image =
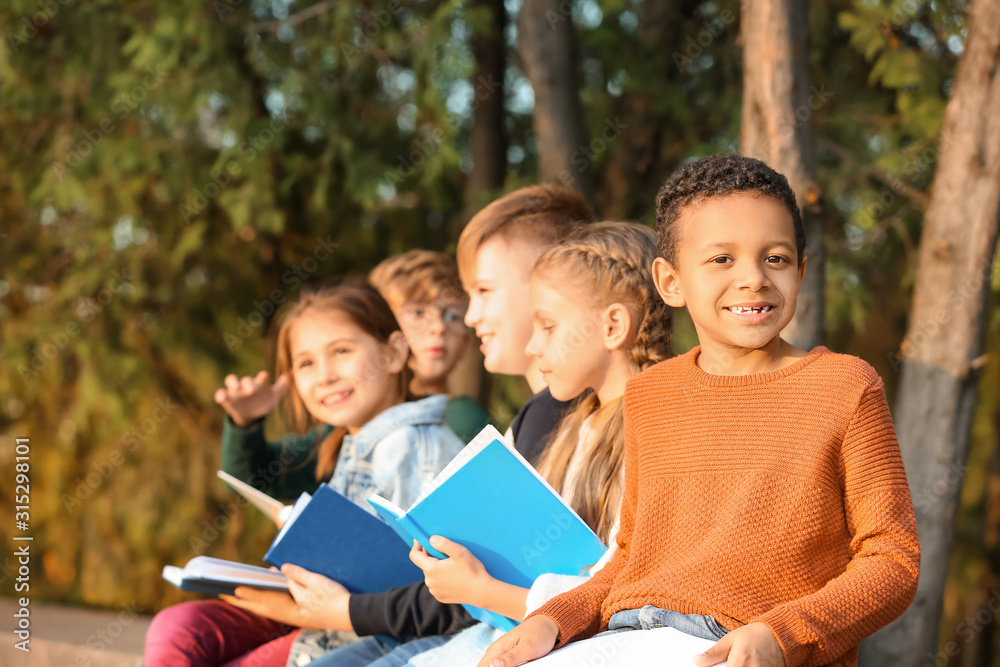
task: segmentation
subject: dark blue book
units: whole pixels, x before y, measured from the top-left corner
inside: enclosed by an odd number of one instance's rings
[[[402,544],[393,529],[379,518],[366,511],[324,483],[311,497],[305,493],[297,500],[288,519],[264,556],[266,562],[278,568],[288,562],[335,580],[352,593],[376,593],[422,580],[424,573],[409,560],[409,545]]]
[[[377,495],[367,499],[408,546],[415,538],[433,557],[446,557],[430,545],[429,536],[439,535],[461,544],[480,560],[489,574],[500,581],[527,588],[543,573],[582,575],[600,559],[607,548],[587,525],[517,451],[507,445],[494,427],[488,426],[436,477],[430,489],[406,511]],[[473,617],[504,631],[512,628],[519,622],[491,611],[465,605]]]

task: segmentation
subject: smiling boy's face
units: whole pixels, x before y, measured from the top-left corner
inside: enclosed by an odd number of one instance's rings
[[[674,224],[678,225],[675,267],[659,257],[654,264],[654,275],[661,297],[672,307],[686,306],[696,328],[703,353],[744,353],[751,350],[769,351],[777,356],[780,345],[780,333],[793,317],[799,290],[805,271],[805,262],[798,261],[792,217],[783,204],[770,197],[738,193],[706,199],[688,207]]]
[[[471,280],[466,287],[470,300],[464,321],[481,340],[480,348],[484,356],[484,367],[491,373],[511,375],[523,375],[528,374],[532,361],[524,351],[532,333],[532,323],[529,306],[529,292],[531,272],[535,262],[545,249],[529,242],[508,242],[496,235],[482,244],[476,251],[475,266]]]

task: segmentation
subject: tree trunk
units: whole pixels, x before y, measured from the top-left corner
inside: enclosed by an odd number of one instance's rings
[[[537,145],[539,181],[556,182],[575,188],[584,194],[589,201],[593,201],[592,177],[589,171],[591,162],[588,137],[579,93],[577,53],[570,0],[523,0],[518,20],[518,47],[524,71],[534,90],[535,104],[533,116],[533,126]]]
[[[968,36],[958,68],[953,93],[945,113],[939,161],[921,238],[919,263],[908,330],[901,347],[902,369],[895,421],[914,504],[922,552],[920,580],[916,598],[905,614],[862,645],[862,664],[872,667],[884,665],[917,665],[936,662],[940,614],[952,540],[954,515],[963,479],[981,359],[985,304],[1000,225],[1000,115],[996,111],[1000,106],[1000,0],[974,0],[969,8]]]
[[[743,44],[743,101],[741,135],[742,154],[762,160],[787,177],[801,209],[806,232],[808,265],[795,316],[784,332],[786,339],[798,346],[808,350],[822,343],[824,327],[825,254],[823,217],[820,204],[820,192],[815,180],[810,123],[811,113],[825,104],[830,95],[824,88],[810,88],[808,52],[808,4],[802,0],[745,0],[741,16],[741,37]]]
[[[473,35],[469,43],[477,66],[471,81],[475,93],[472,104],[473,116],[470,144],[473,165],[466,186],[464,208],[466,221],[493,199],[503,189],[507,165],[507,140],[504,103],[505,99],[504,82],[506,59],[504,32],[507,18],[503,0],[476,0],[470,5],[473,9],[485,7],[491,18],[487,31]],[[477,345],[471,343],[449,378],[449,389],[452,394],[476,396],[484,407],[488,407],[492,383],[483,366],[483,356]]]
[[[473,124],[471,132],[470,143],[473,164],[467,184],[467,193],[481,200],[474,202],[472,214],[486,205],[503,186],[506,173],[507,138],[504,103],[505,99],[504,80],[506,64],[506,53],[504,41],[504,31],[506,24],[506,13],[503,0],[475,0],[471,5],[471,9],[486,9],[492,17],[487,32],[473,34],[470,45],[476,64],[476,70],[471,81],[474,90],[473,109]]]

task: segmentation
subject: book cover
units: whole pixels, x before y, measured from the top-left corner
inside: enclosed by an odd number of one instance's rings
[[[546,573],[581,575],[601,558],[606,548],[594,533],[517,451],[508,446],[495,428],[488,426],[435,478],[430,490],[405,511],[377,495],[367,499],[408,546],[415,538],[432,555],[441,559],[445,555],[430,546],[429,536],[440,535],[463,545],[480,560],[491,576],[507,583],[528,588],[539,575]],[[520,622],[489,611],[465,605],[474,617],[501,630],[509,630]]]
[[[287,591],[288,585],[285,576],[269,569],[205,556],[199,556],[192,559],[182,568],[168,565],[164,567],[162,575],[164,579],[183,591],[215,595],[232,595],[238,585],[268,590]]]
[[[409,543],[403,545],[392,527],[323,483],[313,495],[303,494],[294,505],[290,516],[264,556],[266,562],[279,568],[285,563],[291,563],[333,579],[353,593],[383,592],[391,588],[422,580],[424,574],[409,559]]]

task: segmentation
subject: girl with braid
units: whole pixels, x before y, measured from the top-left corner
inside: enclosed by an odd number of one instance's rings
[[[530,282],[530,305],[534,330],[525,352],[534,359],[555,399],[566,400],[582,396],[561,422],[539,462],[539,471],[605,543],[612,544],[622,492],[624,444],[622,398],[626,382],[653,364],[673,356],[671,344],[671,309],[658,298],[650,271],[656,251],[653,232],[640,224],[614,222],[590,223],[562,244],[550,248],[537,260]],[[450,557],[439,561],[415,544],[410,559],[424,570],[427,587],[440,602],[472,604],[517,619],[555,595],[582,582],[585,578],[543,574],[529,591],[493,578],[467,549],[441,536],[432,536],[432,544]],[[410,665],[424,667],[474,664],[500,632],[482,624],[464,630],[447,644],[410,658]],[[391,653],[373,665],[381,667],[400,664]]]

